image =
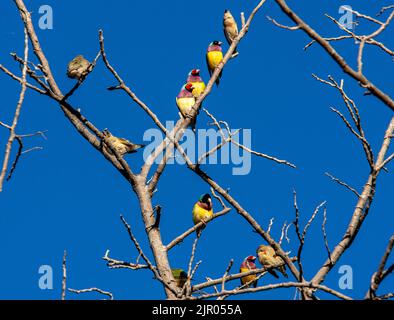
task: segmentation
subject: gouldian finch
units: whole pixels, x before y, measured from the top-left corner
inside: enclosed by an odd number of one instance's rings
[[[81,55],[77,55],[70,63],[69,61],[68,67],[67,74],[69,78],[73,78],[78,80],[78,82],[81,78],[87,74],[89,65],[90,65],[90,62]]]
[[[188,277],[186,272],[184,270],[180,269],[171,269],[172,273],[173,276],[176,282],[176,284],[178,287],[178,288],[182,289],[186,282]]]
[[[190,113],[196,101],[195,97],[193,94],[194,86],[190,83],[186,83],[181,89],[177,97],[176,98],[176,103],[181,114],[185,119]],[[196,117],[195,116],[191,123],[191,126],[194,132],[195,129],[196,121]]]
[[[234,18],[229,10],[225,10],[223,20],[223,26],[224,34],[229,45],[231,46],[233,41],[238,35],[238,27],[236,22]],[[238,51],[235,49],[234,54]]]
[[[284,260],[276,254],[274,249],[270,246],[264,245],[260,245],[257,250],[257,254],[259,261],[263,267],[273,267],[277,268],[287,279],[288,276],[286,272]],[[267,271],[272,274],[274,277],[279,278],[275,271],[271,269]]]
[[[222,46],[221,48],[222,42],[218,41],[213,41],[208,47],[206,55],[207,66],[210,75],[211,77],[216,68],[220,63],[223,59]],[[216,81],[216,85],[219,86],[221,75],[222,77],[222,71]]]
[[[197,224],[204,221],[204,225],[197,230],[196,229],[197,235],[198,236],[200,236],[201,232],[205,227],[205,223],[207,220],[213,216],[212,201],[211,197],[209,194],[205,194],[200,197],[200,198],[195,204],[192,211],[192,216],[194,224]]]
[[[128,140],[123,138],[120,138],[113,136],[106,128],[103,132],[104,135],[120,155],[123,156],[126,154],[131,153],[135,153],[139,149],[145,146],[146,145],[139,144],[135,144]],[[112,154],[111,150],[106,146],[105,147],[105,148],[107,152]]]
[[[197,99],[204,91],[206,87],[206,86],[200,75],[200,70],[198,69],[193,69],[189,74],[187,79],[187,83],[191,83],[192,84],[194,89],[193,90],[192,92],[195,98]]]
[[[257,268],[255,264],[256,257],[254,256],[249,256],[245,258],[240,267],[240,273],[248,272],[252,270],[256,270]],[[255,274],[252,275],[249,275],[241,278],[241,284],[244,285],[248,283],[250,284],[248,285],[253,285],[255,288],[257,285],[257,281],[251,282],[257,278],[257,275]]]

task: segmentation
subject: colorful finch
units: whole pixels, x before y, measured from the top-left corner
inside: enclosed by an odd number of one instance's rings
[[[181,89],[177,97],[176,98],[176,103],[180,112],[182,116],[182,117],[187,118],[190,114],[192,110],[192,108],[195,104],[196,100],[194,95],[193,94],[194,86],[190,83],[186,83]],[[192,126],[193,131],[195,131],[196,122],[196,118],[195,116],[191,123],[191,128]]]
[[[208,194],[204,194],[195,204],[192,211],[192,215],[193,221],[195,225],[203,221],[204,225],[197,230],[196,229],[197,235],[198,236],[200,236],[201,232],[205,227],[205,222],[210,218],[213,216],[212,201],[211,196]]]
[[[206,87],[206,86],[200,75],[200,70],[198,69],[193,69],[189,74],[187,79],[187,83],[191,83],[193,87],[194,88],[192,92],[195,98],[197,99],[204,91]]]
[[[221,48],[222,42],[218,41],[213,41],[208,47],[206,55],[206,59],[207,63],[208,71],[210,75],[211,76],[219,64],[222,62],[223,58],[222,47]],[[220,74],[216,81],[216,85],[219,86],[221,75],[222,77],[222,72],[220,72]]]
[[[252,270],[256,270],[257,268],[255,264],[256,257],[254,256],[249,256],[245,258],[240,267],[240,273],[243,273],[248,272]],[[256,276],[258,275],[255,274],[251,275],[245,276],[241,278],[241,284],[244,285],[248,284],[248,286],[253,285],[255,288],[257,285],[257,281],[253,281],[258,277]]]

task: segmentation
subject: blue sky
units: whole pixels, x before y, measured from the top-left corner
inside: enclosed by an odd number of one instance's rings
[[[337,91],[314,81],[311,72],[325,78],[328,74],[345,81],[345,88],[358,104],[364,123],[365,131],[376,153],[392,112],[371,96],[363,96],[363,89],[345,75],[317,45],[303,52],[304,45],[310,41],[302,32],[291,32],[274,27],[264,16],[268,15],[284,23],[289,23],[273,1],[267,1],[239,48],[240,55],[226,65],[219,90],[215,87],[204,104],[217,118],[228,121],[232,128],[251,128],[253,149],[296,163],[296,170],[253,156],[251,173],[245,176],[232,176],[232,165],[210,165],[203,168],[224,187],[231,188],[231,193],[266,228],[271,217],[276,217],[272,235],[279,237],[282,222],[294,220],[292,188],[297,190],[302,222],[307,221],[317,205],[326,199],[328,214],[328,237],[331,248],[341,239],[356,204],[355,196],[331,181],[323,173],[328,171],[360,190],[367,178],[369,170],[361,147],[329,107],[345,110]],[[19,134],[47,130],[47,140],[31,137],[26,146],[43,146],[43,150],[30,153],[22,158],[14,176],[0,195],[1,208],[0,221],[0,299],[59,299],[61,292],[61,262],[64,248],[68,251],[68,288],[98,287],[112,292],[116,299],[164,299],[163,289],[147,271],[109,270],[101,258],[109,248],[113,258],[132,261],[138,256],[119,218],[122,213],[132,227],[145,251],[149,252],[135,196],[120,175],[75,132],[54,102],[28,90],[18,129]],[[214,1],[200,0],[199,4],[182,1],[98,1],[34,1],[28,3],[42,45],[61,90],[65,93],[75,83],[65,76],[68,61],[80,53],[92,60],[98,51],[97,30],[103,28],[109,58],[128,85],[149,105],[162,121],[179,119],[174,99],[191,68],[201,68],[203,79],[208,80],[205,59],[206,46],[215,39],[224,40],[221,24],[223,11],[228,7],[238,19],[241,10],[249,14],[258,1]],[[393,177],[391,171],[380,176],[373,206],[356,241],[327,278],[326,284],[338,290],[338,267],[349,264],[353,269],[353,289],[342,292],[356,298],[363,297],[394,228],[392,195],[394,191]],[[107,127],[115,134],[140,142],[145,131],[154,126],[149,118],[121,92],[108,92],[105,88],[116,83],[100,62],[79,91],[71,99],[72,104],[102,129]],[[214,278],[223,274],[231,257],[235,260],[234,273],[245,256],[252,254],[263,240],[233,211],[208,226],[199,244],[196,260],[203,260],[195,279],[196,284],[208,276]],[[160,181],[154,203],[163,206],[161,230],[166,243],[191,226],[191,209],[198,197],[210,189],[183,165],[170,165]],[[341,4],[352,5],[356,10],[373,15],[390,1],[380,1],[380,5],[350,1],[288,1],[290,5],[316,30],[328,37],[342,34],[323,14],[327,13],[339,18],[338,9]],[[10,52],[23,53],[23,30],[19,15],[13,3],[3,1],[0,5],[0,63],[18,73],[18,68],[9,56]],[[393,97],[393,61],[377,49],[367,47],[365,53],[365,74]],[[326,258],[321,230],[322,215],[320,213],[308,235],[303,257],[306,278],[313,276]],[[2,98],[0,121],[10,122],[20,87],[4,75],[0,75]],[[187,268],[192,238],[170,252],[171,266]],[[38,8],[45,3],[53,7],[54,30],[38,29]],[[54,290],[41,290],[38,286],[40,265],[49,265],[53,268]],[[293,299],[294,289],[265,292],[239,298],[268,299]],[[336,48],[354,65],[357,48],[352,40],[336,44]],[[393,25],[378,38],[393,49]],[[137,172],[141,165],[141,154],[126,156],[130,164]],[[393,290],[393,278],[388,278],[381,288],[382,294]],[[283,247],[296,253],[298,243],[292,231],[291,242]],[[92,293],[81,297],[67,292],[67,298],[102,298]],[[205,128],[209,119],[201,115],[198,121],[198,128]],[[3,149],[7,131],[0,129],[0,140]],[[277,281],[268,275],[260,283]]]

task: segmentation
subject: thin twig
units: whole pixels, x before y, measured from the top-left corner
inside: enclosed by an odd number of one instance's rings
[[[376,296],[376,292],[378,289],[380,284],[394,269],[394,264],[393,264],[388,268],[385,271],[385,266],[394,246],[394,235],[392,235],[390,239],[386,249],[381,259],[378,269],[373,275],[371,279],[371,282],[370,287],[366,296],[367,299],[372,299]]]
[[[22,106],[25,96],[27,86],[26,84],[27,68],[28,54],[29,50],[28,41],[28,35],[26,27],[24,29],[24,55],[22,73],[22,78],[21,89],[18,102],[16,107],[12,124],[10,129],[9,136],[5,149],[5,153],[2,168],[0,174],[0,191],[2,193],[4,180],[7,172],[11,151],[13,143],[16,137],[15,131],[17,126]]]
[[[105,291],[101,289],[94,287],[93,288],[83,289],[78,290],[69,288],[68,291],[78,294],[80,294],[90,292],[97,292],[101,294],[105,295],[109,297],[109,300],[113,300],[113,294],[111,292]]]
[[[115,259],[109,257],[110,250],[106,250],[106,252],[103,258],[101,258],[107,262],[107,266],[112,269],[120,269],[122,268],[134,270],[145,269],[149,269],[149,266],[146,264],[139,264],[137,259],[136,263],[133,263]]]
[[[334,181],[343,186],[355,194],[358,199],[360,196],[360,195],[355,189],[351,187],[347,184],[339,179],[330,174],[331,173],[326,172],[325,175],[329,177]]]
[[[66,259],[67,255],[67,251],[65,249],[64,252],[62,265],[62,269],[63,273],[62,278],[62,289],[61,300],[65,300],[66,292],[66,288],[67,274]]]
[[[173,247],[180,243],[188,236],[194,232],[201,227],[204,226],[213,220],[217,218],[226,214],[231,211],[231,208],[226,208],[221,211],[215,214],[204,222],[201,222],[195,225],[170,242],[166,247],[167,252],[173,248]]]
[[[122,215],[120,217],[122,222],[126,228],[129,236],[140,255],[154,275],[164,286],[175,294],[176,294],[175,290],[167,283],[165,282],[157,270],[150,261],[149,259],[144,253],[137,240],[133,234],[130,226],[126,221]]]
[[[330,264],[332,264],[331,257],[331,252],[329,247],[327,234],[326,230],[327,218],[327,210],[325,206],[323,213],[322,231],[324,239],[325,246],[328,256],[328,258],[330,262]]]

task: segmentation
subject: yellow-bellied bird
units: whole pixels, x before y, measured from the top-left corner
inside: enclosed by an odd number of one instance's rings
[[[272,267],[278,269],[286,278],[288,277],[286,272],[285,265],[285,264],[282,258],[276,254],[275,250],[270,246],[264,245],[260,245],[257,250],[257,254],[259,261],[263,267]],[[272,274],[274,277],[278,278],[278,276],[274,270],[272,269],[268,270],[268,272]]]
[[[187,83],[191,83],[193,86],[193,94],[196,99],[203,93],[206,87],[206,86],[200,75],[200,70],[198,69],[193,69],[189,74],[187,79]]]
[[[84,76],[88,73],[88,68],[90,64],[90,62],[81,55],[78,55],[68,64],[67,75],[70,78],[77,79],[78,81]]]
[[[200,197],[200,198],[195,204],[192,211],[192,215],[193,221],[195,225],[203,221],[204,225],[197,230],[196,229],[197,235],[198,236],[200,236],[201,232],[205,227],[205,222],[210,218],[213,216],[212,200],[210,195],[209,194],[205,194]]]
[[[113,136],[106,128],[103,132],[104,135],[112,145],[119,154],[119,155],[124,156],[125,154],[138,152],[136,151],[146,145],[139,144],[136,144],[126,139]],[[104,146],[104,147],[108,153],[112,154],[112,151],[106,146]]]
[[[190,113],[192,110],[192,108],[195,104],[196,100],[193,94],[194,86],[190,83],[186,83],[181,89],[177,97],[176,98],[176,103],[180,112],[182,116],[182,117],[187,118]],[[192,126],[193,131],[195,131],[196,119],[197,115],[196,117],[194,117],[191,123],[191,128]]]
[[[211,77],[216,68],[220,63],[223,59],[222,46],[221,48],[222,42],[218,41],[213,41],[208,47],[206,55],[207,66],[210,75]],[[219,86],[221,75],[222,77],[222,72],[220,72],[220,74],[216,81],[216,85]]]
[[[238,27],[236,22],[234,18],[229,10],[225,10],[223,18],[223,26],[224,34],[229,45],[231,46],[234,40],[238,35]],[[236,47],[234,53],[236,53],[237,52]]]
[[[172,273],[173,276],[176,282],[177,287],[181,289],[182,289],[186,282],[188,277],[187,278],[187,273],[182,269],[171,269]]]
[[[249,256],[245,258],[240,267],[240,273],[243,273],[248,272],[252,270],[256,270],[257,268],[255,264],[256,257],[254,256]],[[241,278],[241,284],[244,285],[248,283],[250,284],[247,286],[253,285],[255,288],[257,285],[257,281],[253,281],[257,278],[257,274],[253,274],[251,275],[245,276]]]

